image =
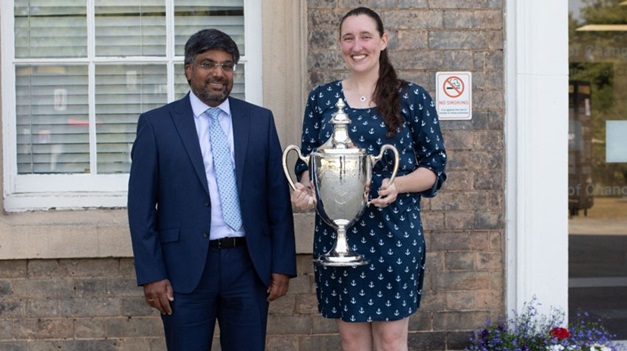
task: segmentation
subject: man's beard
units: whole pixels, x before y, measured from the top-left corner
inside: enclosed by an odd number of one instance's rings
[[[221,103],[228,97],[228,93],[224,92],[220,94],[212,94],[206,90],[203,90],[200,97],[199,95],[199,99],[206,101],[214,101],[220,103]]]
[[[206,86],[196,94],[200,99],[204,101],[209,101],[216,102],[219,104],[226,100],[230,92],[230,90],[226,82],[219,80],[215,81],[210,81],[206,82]],[[224,84],[224,91],[220,93],[212,93],[208,87],[210,83],[220,83]]]

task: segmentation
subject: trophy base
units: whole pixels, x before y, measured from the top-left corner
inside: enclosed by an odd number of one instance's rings
[[[364,259],[361,255],[355,255],[353,256],[323,256],[318,259],[313,260],[315,263],[322,266],[339,267],[354,267],[358,266],[367,265],[368,261]]]

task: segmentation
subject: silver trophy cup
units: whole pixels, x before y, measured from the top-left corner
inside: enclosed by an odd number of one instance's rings
[[[308,164],[311,179],[313,183],[316,202],[316,211],[327,224],[334,228],[337,233],[336,241],[332,249],[324,255],[314,260],[322,266],[355,266],[364,265],[368,263],[360,254],[354,252],[348,245],[346,234],[346,230],[359,219],[368,203],[368,196],[371,179],[372,169],[375,163],[381,160],[385,151],[389,150],[394,153],[395,161],[389,183],[393,182],[398,169],[399,155],[395,147],[388,144],[382,146],[378,156],[368,155],[366,151],[355,146],[348,135],[348,127],[351,121],[343,110],[345,106],[344,101],[340,98],[336,104],[337,111],[333,115],[329,123],[333,124],[333,134],[326,142],[307,156],[303,156],[299,147],[295,145],[289,145],[283,152],[282,164],[290,186],[296,189],[287,167],[287,157],[290,151],[295,150],[298,154],[299,159]]]

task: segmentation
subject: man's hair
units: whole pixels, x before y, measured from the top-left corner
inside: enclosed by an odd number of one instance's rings
[[[193,63],[197,55],[209,50],[221,50],[231,54],[234,65],[238,63],[240,55],[237,45],[230,36],[219,30],[215,29],[204,29],[192,35],[185,44],[185,56],[184,60],[185,65]]]

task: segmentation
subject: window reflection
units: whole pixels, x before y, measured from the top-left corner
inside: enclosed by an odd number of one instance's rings
[[[569,314],[572,318],[580,311],[587,311],[595,317],[602,318],[604,325],[621,340],[627,340],[627,244],[627,45],[627,3],[623,0],[569,0],[569,154],[569,295]]]

